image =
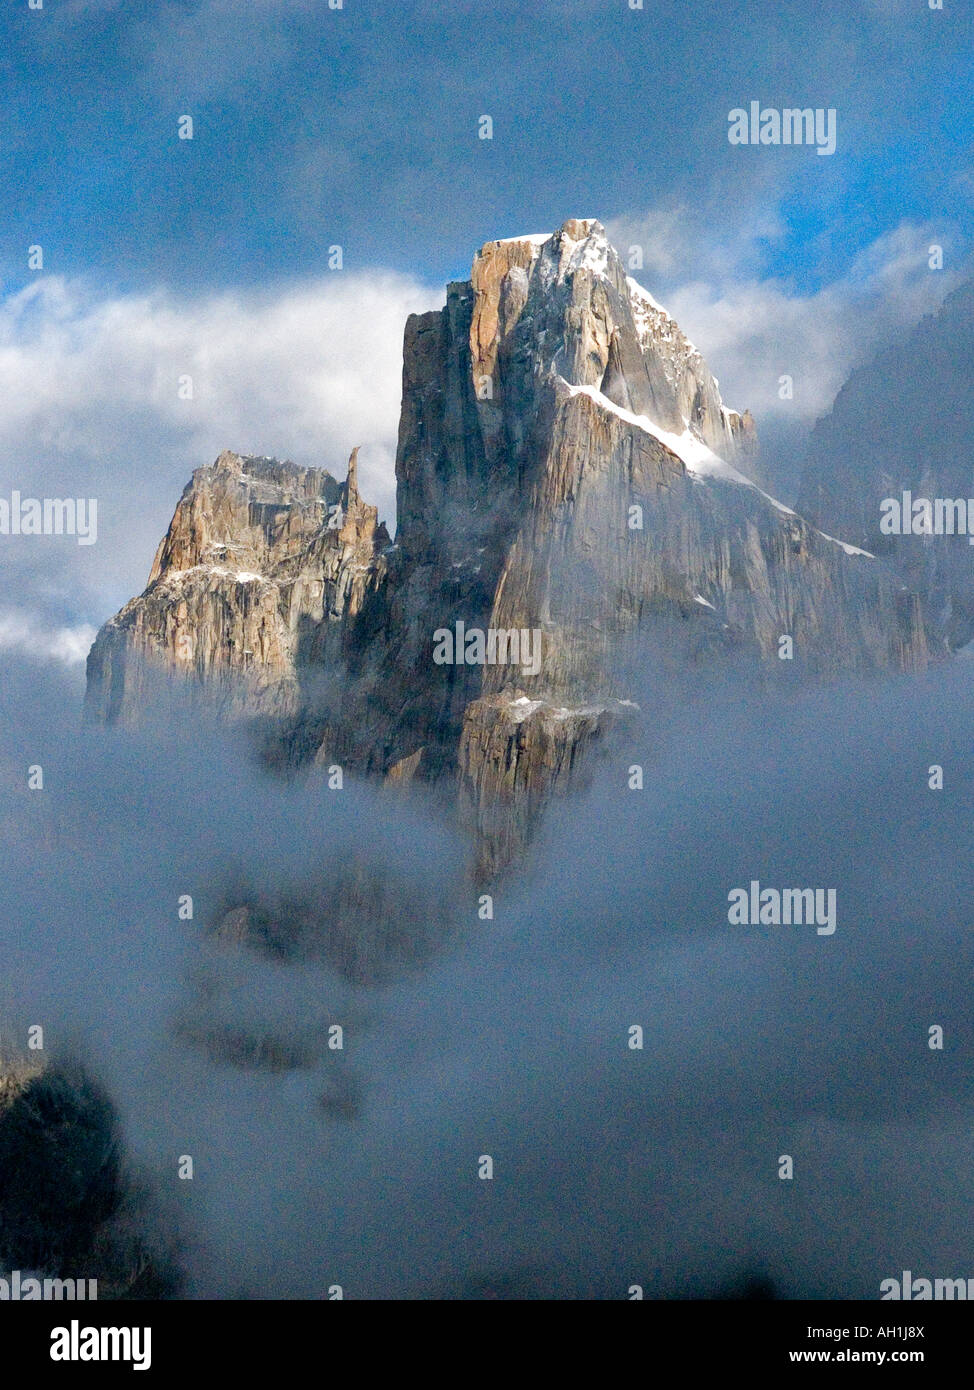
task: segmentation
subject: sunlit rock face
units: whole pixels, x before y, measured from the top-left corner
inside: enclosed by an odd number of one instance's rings
[[[470,281],[449,284],[444,309],[408,318],[405,330],[395,543],[358,495],[354,455],[344,484],[320,470],[227,454],[193,476],[155,559],[148,587],[101,630],[89,659],[88,712],[107,721],[136,718],[150,676],[178,677],[229,714],[262,715],[268,755],[284,766],[309,764],[383,778],[391,789],[417,779],[437,786],[475,834],[477,872],[488,877],[521,855],[549,798],[575,785],[591,749],[602,743],[640,694],[628,676],[645,658],[677,670],[718,668],[728,660],[764,679],[788,671],[918,670],[929,658],[917,597],[864,547],[832,539],[755,484],[756,437],[751,415],[726,408],[704,360],[666,311],[627,274],[598,221],[574,219],[554,233],[487,243],[474,259]],[[784,637],[794,654],[781,661]]]
[[[334,658],[345,619],[360,607],[377,550],[389,540],[374,508],[363,504],[358,494],[354,455],[344,485],[325,471],[225,452],[210,466],[195,471],[153,562],[146,590],[101,629],[88,660],[88,710],[111,722],[137,717],[143,704],[147,679],[162,668],[185,678],[229,711],[287,714],[300,706],[300,668]]]

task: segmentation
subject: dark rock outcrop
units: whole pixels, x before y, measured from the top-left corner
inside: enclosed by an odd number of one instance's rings
[[[181,1286],[177,1243],[171,1232],[165,1235],[146,1186],[125,1161],[115,1112],[106,1095],[78,1066],[42,1066],[0,1057],[0,1270],[30,1272],[36,1277],[97,1281],[99,1299],[175,1297]]]

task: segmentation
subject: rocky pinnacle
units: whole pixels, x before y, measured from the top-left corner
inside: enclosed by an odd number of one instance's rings
[[[343,485],[326,471],[228,453],[193,474],[155,559],[147,588],[101,629],[88,659],[88,715],[108,722],[137,718],[150,685],[175,681],[227,714],[269,717],[283,762],[334,765],[394,784],[422,779],[448,792],[476,837],[478,870],[488,876],[521,854],[549,796],[572,786],[589,746],[601,741],[639,692],[634,683],[646,662],[708,672],[728,663],[774,677],[785,637],[809,677],[850,670],[921,669],[929,657],[917,600],[866,550],[829,537],[758,487],[756,433],[749,412],[727,408],[701,354],[662,306],[626,273],[599,221],[572,218],[554,233],[485,243],[474,259],[470,280],[449,284],[444,309],[408,318],[405,328],[395,545],[358,490],[356,448]],[[538,634],[540,661],[511,660],[514,633],[526,648]]]

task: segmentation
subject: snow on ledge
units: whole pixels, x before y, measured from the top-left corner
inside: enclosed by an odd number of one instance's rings
[[[585,394],[596,404],[653,437],[683,462],[688,471],[698,477],[717,477],[760,491],[751,481],[714,452],[687,427],[678,435],[661,427],[648,417],[637,415],[617,405],[594,386],[578,386],[563,382],[572,396]],[[772,498],[767,497],[780,511],[793,515],[792,511]]]
[[[500,239],[491,244],[501,245],[525,242],[540,246],[551,239],[552,233],[537,233],[511,237]]]
[[[661,304],[637,281],[632,276],[627,276],[626,281],[630,294],[645,302],[654,310],[662,313],[669,319],[674,322],[673,317],[665,307]]]
[[[819,530],[818,534],[822,536],[826,539],[840,546],[847,554],[854,555],[858,555],[873,559],[876,558],[874,554],[851,544],[844,542],[839,539]]]
[[[505,713],[518,724],[541,708],[551,717],[557,720],[563,720],[576,716],[592,716],[607,712],[607,705],[588,705],[573,707],[557,706],[544,699],[531,699],[525,695],[502,702]]]
[[[222,578],[229,578],[238,583],[269,582],[266,577],[255,572],[243,571],[233,571],[218,565],[204,565],[200,564],[184,570],[166,572],[161,578],[166,582],[180,580],[188,576],[204,574]]]
[[[687,427],[678,435],[661,427],[646,416],[638,416],[614,403],[594,386],[575,386],[558,377],[571,396],[586,395],[601,408],[614,414],[629,424],[650,435],[682,461],[688,473],[696,480],[715,478],[749,488],[757,493],[782,514],[797,518],[798,514],[764,491],[720,456],[715,453]],[[871,553],[819,531],[819,535],[842,548],[847,554],[875,558]]]

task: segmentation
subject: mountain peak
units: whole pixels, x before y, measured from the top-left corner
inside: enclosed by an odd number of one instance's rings
[[[593,218],[570,218],[552,234],[533,234],[484,243],[474,259],[469,286],[455,286],[458,307],[472,296],[473,308],[470,331],[473,374],[482,422],[499,421],[504,408],[499,397],[512,388],[511,371],[521,376],[521,364],[530,362],[532,382],[518,381],[519,398],[540,400],[536,389],[543,380],[562,379],[572,386],[598,388],[612,403],[680,436],[688,429],[699,441],[750,477],[755,468],[756,436],[749,415],[725,407],[716,382],[702,356],[662,305],[627,273],[601,222]]]
[[[486,242],[473,260],[470,281],[449,286],[445,308],[407,319],[396,474],[399,523],[394,547],[359,494],[354,450],[344,484],[319,470],[228,453],[194,475],[159,551],[148,589],[103,627],[89,657],[89,711],[109,720],[137,715],[150,667],[185,679],[225,709],[260,715],[280,761],[342,767],[397,784],[412,779],[453,783],[461,818],[475,830],[478,868],[488,875],[521,853],[549,795],[570,785],[588,745],[605,737],[631,698],[630,662],[657,659],[682,672],[746,652],[752,669],[781,675],[777,644],[786,633],[806,668],[922,667],[928,652],[913,596],[887,584],[880,565],[835,543],[762,492],[747,475],[751,420],[724,406],[705,361],[662,307],[629,278],[599,221],[569,218],[555,233]]]

